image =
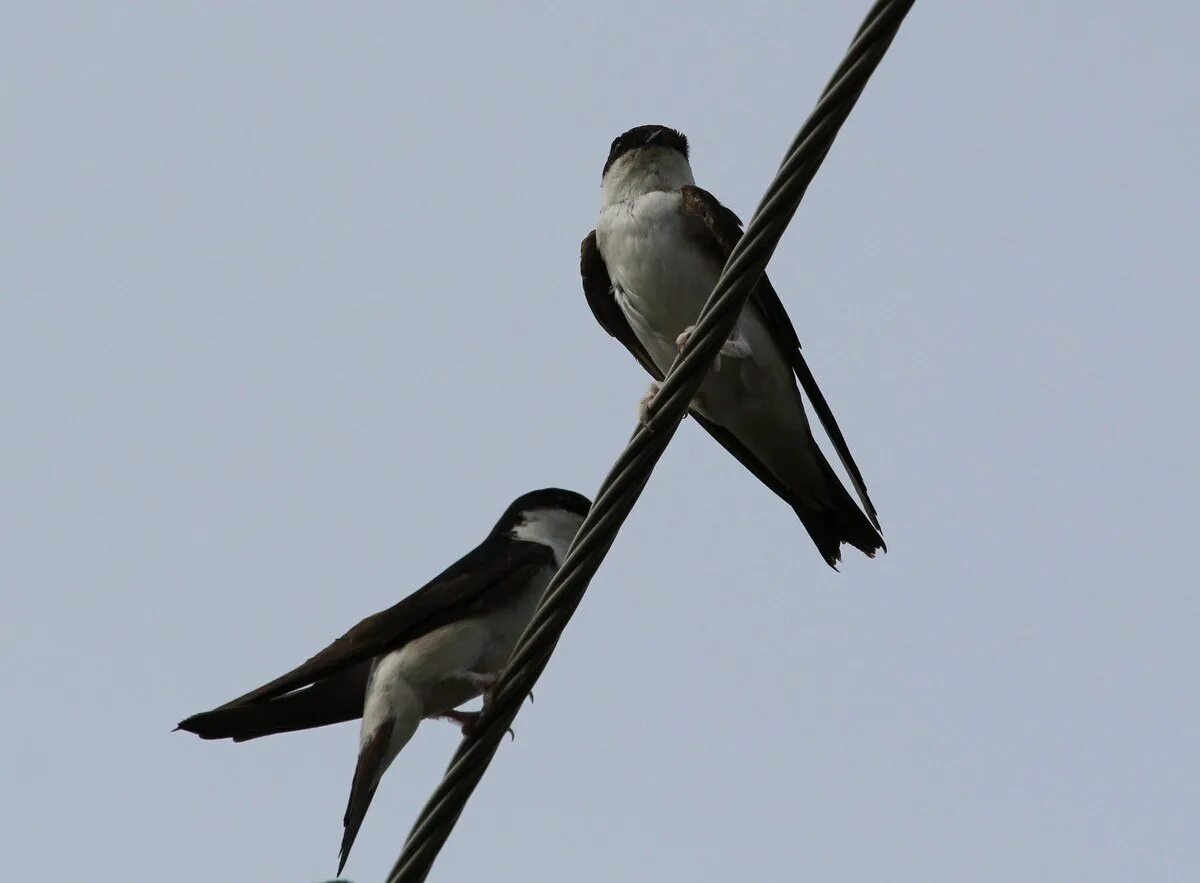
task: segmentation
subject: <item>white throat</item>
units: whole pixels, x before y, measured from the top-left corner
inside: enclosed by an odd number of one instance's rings
[[[550,548],[554,555],[556,566],[561,566],[567,550],[582,522],[582,516],[561,509],[538,509],[522,512],[522,521],[510,531],[512,536],[521,540],[538,543]]]
[[[602,208],[632,200],[652,191],[678,191],[682,186],[694,184],[694,180],[688,160],[675,149],[661,146],[650,146],[633,150],[620,157],[605,174],[602,181]]]

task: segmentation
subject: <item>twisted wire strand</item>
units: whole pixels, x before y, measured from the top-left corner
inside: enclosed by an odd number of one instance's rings
[[[423,881],[525,699],[548,662],[566,626],[683,417],[770,258],[834,140],[915,0],[880,0],[873,5],[807,121],[799,131],[702,310],[689,341],[676,358],[648,411],[646,423],[639,426],[598,490],[593,505],[516,648],[472,734],[463,739],[442,779],[416,821],[386,883],[419,883]]]

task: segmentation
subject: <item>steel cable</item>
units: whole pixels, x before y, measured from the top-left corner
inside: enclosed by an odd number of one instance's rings
[[[425,880],[434,861],[524,701],[547,664],[564,629],[644,487],[774,251],[830,147],[915,0],[881,0],[872,7],[806,123],[798,133],[701,312],[690,339],[676,359],[649,408],[645,425],[639,426],[600,487],[592,507],[513,654],[473,732],[462,740],[441,782],[417,818],[387,883],[418,883]]]

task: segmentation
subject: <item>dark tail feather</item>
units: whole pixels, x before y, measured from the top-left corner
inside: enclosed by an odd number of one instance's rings
[[[344,832],[340,849],[337,876],[341,874],[377,787],[381,768],[386,760],[386,753],[395,723],[389,719],[375,731],[361,749],[353,778],[351,790],[344,818]]]
[[[835,569],[841,558],[840,548],[843,543],[850,544],[871,558],[879,551],[886,551],[886,546],[879,532],[845,489],[827,463],[828,485],[837,499],[835,507],[817,509],[793,503],[793,508],[826,562]]]
[[[887,549],[879,532],[872,523],[875,509],[870,510],[871,518],[860,509],[824,457],[810,432],[808,440],[820,462],[826,485],[835,502],[832,506],[820,508],[797,502],[797,496],[778,478],[728,429],[705,418],[696,412],[692,412],[693,418],[763,483],[793,508],[823,557],[830,566],[835,568],[840,559],[840,545],[847,542],[871,557],[878,551]]]
[[[196,734],[203,739],[229,739],[239,742],[274,734],[314,728],[355,719],[362,715],[369,666],[367,662],[299,691],[268,701],[221,707],[186,718],[177,728]]]

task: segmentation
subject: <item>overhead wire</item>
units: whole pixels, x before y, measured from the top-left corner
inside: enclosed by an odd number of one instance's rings
[[[386,883],[419,883],[424,880],[523,703],[548,662],[564,630],[698,390],[837,135],[916,0],[880,0],[873,5],[806,122],[796,136],[700,314],[692,334],[665,377],[645,416],[598,490],[592,506],[484,708],[476,726],[461,742],[442,780],[418,816]]]

